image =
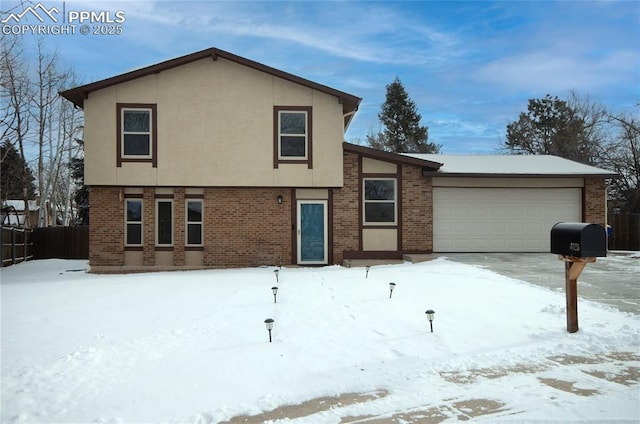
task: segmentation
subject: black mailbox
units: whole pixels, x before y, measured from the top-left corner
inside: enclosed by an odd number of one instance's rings
[[[551,230],[551,253],[567,256],[580,257],[606,257],[606,233],[603,227],[596,224],[565,222],[561,222],[554,225]]]

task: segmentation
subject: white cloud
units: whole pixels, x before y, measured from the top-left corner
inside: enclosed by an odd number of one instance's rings
[[[572,55],[565,52],[542,50],[537,50],[496,60],[484,65],[477,71],[476,76],[479,80],[503,87],[509,90],[528,90],[538,92],[561,92],[572,89],[589,92],[596,91],[611,84],[623,83],[627,81],[632,85],[635,72],[636,84],[638,75],[636,66],[640,61],[640,53],[628,51],[613,51],[598,60],[580,55]]]
[[[460,49],[454,37],[430,27],[418,21],[412,15],[380,3],[330,2],[325,3],[215,2],[159,2],[144,2],[119,3],[136,27],[136,32],[158,34],[158,25],[164,26],[165,33],[177,31],[177,36],[194,35],[201,39],[210,37],[211,41],[208,46],[216,44],[216,39],[233,37],[240,38],[246,37],[278,41],[316,50],[329,55],[375,64],[441,64],[451,57],[459,56]],[[110,2],[99,2],[100,7],[112,7]],[[167,37],[167,42],[174,41]]]
[[[374,2],[334,1],[328,2],[254,1],[137,1],[67,0],[67,8],[76,7],[91,10],[126,10],[125,34],[118,37],[60,39],[62,50],[93,79],[111,76],[135,67],[158,62],[210,47],[217,47],[365,98],[346,137],[365,135],[377,121],[377,113],[385,95],[385,86],[398,74],[430,128],[433,139],[448,146],[484,143],[492,146],[509,121],[526,108],[526,100],[549,93],[562,96],[572,89],[610,105],[635,104],[640,96],[640,53],[633,43],[639,33],[628,24],[634,8],[623,2],[606,3],[609,8],[598,2]]]

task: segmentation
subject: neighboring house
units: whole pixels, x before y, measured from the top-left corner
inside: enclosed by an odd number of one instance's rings
[[[39,210],[38,202],[35,200],[28,200],[27,208],[25,208],[25,200],[6,200],[2,202],[2,225],[6,226],[25,227],[25,217],[28,216],[29,227],[32,228],[37,226]]]
[[[399,155],[343,142],[344,134],[361,101],[358,97],[213,48],[62,92],[63,96],[85,110],[85,182],[90,188],[90,264],[93,272],[152,270],[289,264],[312,265],[333,264],[356,258],[401,258],[403,254],[453,250],[484,251],[548,251],[548,244],[498,243],[492,237],[509,232],[517,239],[548,237],[551,225],[564,219],[605,223],[605,179],[614,175],[594,168],[562,160],[521,175],[521,167],[500,169],[486,163],[491,172],[477,168],[461,173],[447,165],[455,160],[443,156]],[[500,190],[512,200],[505,213],[519,213],[518,202],[532,203],[527,196],[517,197],[516,192],[535,194],[535,204],[563,202],[569,188],[573,207],[555,208],[533,231],[530,217],[506,218],[493,219],[494,231],[478,235],[476,227],[487,225],[483,216],[494,212],[478,210],[478,199],[464,200],[469,194],[454,189],[469,189],[482,200],[490,190]],[[476,221],[450,216],[451,204],[456,214],[477,210]],[[448,241],[442,234],[457,234],[459,241]],[[460,242],[466,237],[474,242]]]

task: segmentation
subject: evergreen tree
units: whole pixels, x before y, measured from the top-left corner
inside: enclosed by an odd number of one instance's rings
[[[0,184],[0,196],[1,200],[21,200],[25,199],[25,195],[23,187],[23,176],[26,171],[26,177],[27,187],[26,198],[31,200],[35,199],[35,187],[34,183],[35,179],[31,170],[25,160],[19,153],[14,146],[6,140],[0,147],[1,169]]]
[[[416,104],[412,101],[398,77],[392,82],[386,86],[386,99],[382,106],[378,116],[384,128],[382,132],[367,135],[367,142],[371,147],[386,151],[397,153],[439,153],[441,146],[434,143],[428,142],[428,127],[420,125],[421,116],[417,111]]]

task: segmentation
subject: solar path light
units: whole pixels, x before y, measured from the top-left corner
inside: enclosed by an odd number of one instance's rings
[[[274,272],[274,274],[276,278],[276,282],[279,282],[279,269],[275,269]]]
[[[392,282],[389,283],[390,294],[389,298],[391,299],[394,288],[395,290],[396,283]]]
[[[274,298],[274,303],[277,303],[277,294],[278,288],[279,287],[275,286],[271,288],[272,290],[272,291]]]
[[[264,321],[269,334],[269,341],[271,344],[272,340],[272,336],[271,333],[273,328],[274,322],[274,320],[270,318],[269,318]]]
[[[425,312],[425,314],[426,314],[430,324],[430,328],[432,333],[433,333],[433,323],[435,311],[430,309]]]
[[[368,278],[368,274],[370,269],[370,266],[366,266],[365,269],[366,269],[366,273],[365,278]]]

